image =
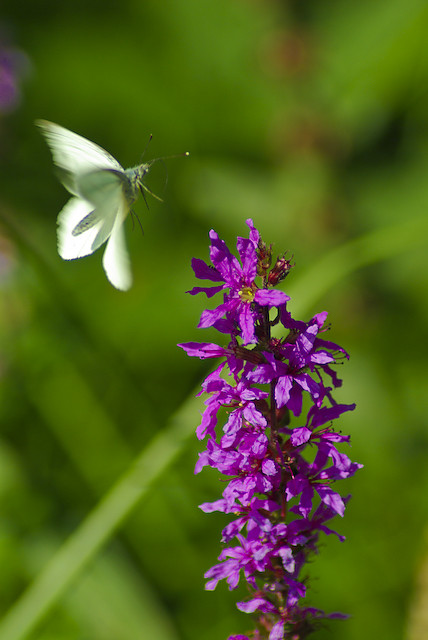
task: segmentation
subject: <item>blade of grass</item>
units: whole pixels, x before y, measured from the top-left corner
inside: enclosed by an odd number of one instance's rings
[[[111,489],[96,506],[74,533],[68,538],[26,590],[10,609],[0,623],[0,640],[20,640],[28,636],[43,617],[56,602],[88,563],[112,535],[144,496],[148,493],[153,484],[165,471],[183,449],[185,440],[193,433],[199,406],[199,399],[191,398],[171,420],[167,428],[154,437],[150,443]]]

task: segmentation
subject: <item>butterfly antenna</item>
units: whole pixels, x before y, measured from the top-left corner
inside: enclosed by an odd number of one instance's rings
[[[166,156],[159,157],[152,160],[148,163],[149,167],[153,164],[158,161],[162,161],[170,159],[173,159],[181,157],[187,157],[191,154],[188,152],[183,152],[183,153]]]
[[[149,144],[151,141],[153,137],[153,134],[151,134],[150,133],[149,138],[145,146],[140,158],[140,164],[145,154]]]
[[[164,189],[166,188],[168,180],[168,174],[166,166],[163,162],[166,160],[185,156],[186,157],[190,155],[189,152],[184,152],[184,153],[165,156],[153,159],[145,164],[146,169],[145,173],[155,162],[161,161],[165,168],[166,174],[166,179]],[[144,192],[146,192],[159,201],[163,203],[163,199],[150,190],[146,185],[141,182],[140,181],[139,188],[145,203],[148,210],[149,206]],[[153,137],[151,133],[141,156],[141,160],[142,160],[149,144]]]
[[[168,183],[168,170],[164,160],[179,158],[180,157],[187,157],[190,155],[188,151],[183,153],[160,157],[153,159],[147,163],[148,169],[155,163],[159,161],[164,166],[166,177],[165,181],[164,192],[166,188]],[[143,184],[143,188],[154,197],[159,200],[164,201],[158,196],[157,196],[152,192]]]

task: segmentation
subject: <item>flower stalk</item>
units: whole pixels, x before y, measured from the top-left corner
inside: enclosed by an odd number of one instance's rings
[[[212,266],[194,257],[192,264],[196,277],[213,282],[214,286],[194,287],[189,294],[204,293],[210,298],[223,291],[223,301],[215,308],[202,312],[199,328],[213,327],[228,337],[226,346],[209,343],[184,343],[179,345],[191,356],[202,358],[221,358],[221,363],[204,379],[201,392],[207,395],[201,422],[195,431],[200,440],[206,439],[206,449],[200,453],[195,473],[208,465],[226,476],[228,481],[220,500],[199,505],[204,512],[222,511],[234,517],[222,532],[223,549],[218,563],[206,572],[206,589],[213,590],[223,578],[231,590],[236,588],[243,575],[250,595],[236,606],[242,611],[254,615],[256,628],[247,635],[231,635],[228,640],[300,640],[309,636],[324,619],[347,617],[338,613],[329,614],[304,604],[308,583],[305,568],[310,557],[317,552],[320,534],[335,534],[342,542],[344,538],[325,524],[336,515],[343,517],[349,496],[344,498],[332,488],[334,481],[352,476],[362,465],[352,462],[337,446],[350,441],[332,425],[343,413],[355,409],[355,404],[337,404],[331,393],[342,384],[333,367],[349,355],[340,346],[321,337],[327,330],[327,312],[318,313],[308,322],[293,319],[286,307],[290,297],[274,287],[288,275],[293,265],[283,254],[272,264],[272,246],[261,241],[259,233],[249,218],[249,238],[237,238],[238,261],[214,230],[210,232],[210,254]],[[282,325],[284,338],[272,338],[271,326]],[[219,413],[222,408],[227,410],[227,422],[219,429]],[[306,416],[302,417],[304,403],[309,406]]]

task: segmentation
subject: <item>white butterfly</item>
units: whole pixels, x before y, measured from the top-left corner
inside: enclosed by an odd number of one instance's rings
[[[52,152],[54,161],[60,170],[60,180],[73,197],[66,204],[58,215],[57,227],[58,253],[64,260],[71,260],[91,254],[107,241],[103,259],[103,266],[107,277],[115,288],[125,291],[131,287],[132,279],[129,256],[126,246],[123,225],[133,203],[142,189],[151,193],[143,183],[143,178],[155,160],[126,170],[104,149],[81,136],[51,122],[39,120],[35,123],[40,127]]]

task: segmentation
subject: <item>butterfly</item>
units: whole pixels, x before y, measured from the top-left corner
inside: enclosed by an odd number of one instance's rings
[[[161,157],[125,170],[115,158],[101,147],[81,136],[57,124],[43,120],[37,120],[36,125],[40,127],[54,158],[53,159],[59,170],[59,177],[63,185],[73,196],[60,211],[57,221],[58,254],[65,260],[80,258],[91,254],[106,242],[106,247],[103,257],[103,267],[108,279],[114,287],[125,292],[132,286],[132,276],[129,256],[126,245],[123,224],[134,202],[143,190],[154,195],[142,181],[152,165]]]

